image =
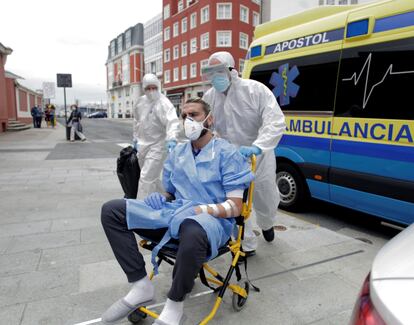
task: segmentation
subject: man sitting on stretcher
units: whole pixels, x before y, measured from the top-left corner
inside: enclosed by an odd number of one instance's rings
[[[201,99],[197,98],[188,100],[182,110],[185,133],[190,141],[176,146],[169,155],[164,165],[163,176],[163,185],[166,193],[152,193],[144,201],[134,200],[113,200],[103,204],[101,218],[102,224],[115,256],[132,286],[128,294],[116,302],[102,315],[103,324],[114,324],[139,307],[148,305],[154,299],[154,288],[146,273],[144,259],[138,248],[133,232],[144,238],[161,243],[153,251],[153,264],[160,248],[168,242],[178,244],[176,261],[172,275],[173,279],[166,303],[159,317],[153,324],[170,325],[183,324],[183,302],[187,294],[191,292],[196,277],[203,263],[217,256],[219,248],[226,244],[233,232],[235,224],[234,218],[241,214],[243,191],[247,188],[254,177],[250,170],[250,164],[239,152],[237,148],[223,139],[214,137],[210,129],[213,123],[213,118],[208,104]]]

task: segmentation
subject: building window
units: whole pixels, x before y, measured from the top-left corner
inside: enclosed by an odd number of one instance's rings
[[[260,14],[256,12],[253,12],[253,25],[254,27],[260,24]]]
[[[187,32],[187,18],[183,18],[181,22],[181,33],[183,33]]]
[[[190,78],[196,78],[197,76],[197,63],[192,63],[191,65],[190,74]]]
[[[184,8],[183,0],[179,0],[178,3],[178,12],[181,12]]]
[[[249,23],[249,9],[247,7],[240,5],[240,21],[247,23]]]
[[[123,50],[123,38],[121,34],[117,39],[117,45],[118,53],[122,52]]]
[[[181,45],[181,56],[184,57],[182,56],[187,56],[187,42],[183,42]]]
[[[164,41],[168,41],[170,38],[170,27],[166,27],[168,28],[165,28],[164,33]]]
[[[190,50],[190,54],[196,53],[197,51],[197,38],[192,38],[191,41]]]
[[[232,32],[230,31],[217,31],[217,39],[216,46],[219,47],[231,47],[232,41],[231,43]]]
[[[126,48],[132,47],[131,46],[131,30],[127,30],[125,34],[125,44]]]
[[[244,69],[245,64],[245,60],[243,59],[239,59],[239,73],[242,74]]]
[[[358,0],[351,0],[351,4],[358,4]]]
[[[200,61],[200,75],[202,75],[202,69],[207,66],[208,66],[208,60],[204,60]]]
[[[239,47],[242,49],[248,49],[248,35],[244,33],[240,33]]]
[[[319,0],[319,5],[322,6],[324,5],[324,0]]]
[[[187,65],[183,65],[181,68],[181,78],[182,80],[186,80],[187,78]]]
[[[170,70],[166,70],[164,73],[164,83],[169,83],[170,81]]]
[[[335,0],[326,0],[326,4],[329,5],[335,5]]]
[[[191,14],[190,19],[190,29],[193,29],[197,27],[197,13],[195,12]]]
[[[187,7],[189,7],[193,1],[194,0],[187,0],[186,3],[187,3]]]
[[[178,67],[175,67],[173,71],[173,80],[174,82],[179,80],[179,76],[178,74],[179,72]]]
[[[222,20],[232,19],[232,4],[230,3],[218,3],[217,6],[217,19]]]
[[[205,33],[200,36],[200,46],[202,50],[204,49],[208,49],[209,47],[209,33]]]
[[[347,5],[348,4],[348,0],[339,0],[338,3],[340,5]]]
[[[165,6],[164,9],[164,17],[162,18],[167,19],[170,17],[170,6],[169,4]]]
[[[173,37],[177,37],[179,34],[179,24],[180,23],[176,22],[173,25]]]
[[[173,59],[175,60],[179,58],[179,45],[177,45],[173,47]]]
[[[209,6],[207,6],[201,9],[201,22],[200,22],[201,24],[205,23],[209,21]]]
[[[111,51],[111,57],[114,57],[116,54],[116,45],[115,41],[112,41],[110,45]]]
[[[261,4],[261,0],[252,0],[252,1],[260,6]]]
[[[170,60],[170,49],[166,49],[164,52],[164,62],[169,62]]]

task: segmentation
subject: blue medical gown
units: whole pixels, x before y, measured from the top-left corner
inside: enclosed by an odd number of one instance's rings
[[[218,249],[226,243],[232,234],[235,222],[234,218],[217,218],[205,213],[196,215],[193,207],[202,204],[221,203],[227,199],[227,193],[237,189],[242,190],[246,189],[254,177],[250,170],[250,164],[238,151],[235,146],[222,139],[213,138],[207,145],[202,148],[198,155],[194,156],[190,142],[177,145],[169,155],[164,164],[163,177],[163,185],[166,191],[174,195],[176,199],[172,202],[165,203],[162,209],[158,210],[153,209],[142,201],[136,200],[127,200],[127,223],[129,229],[151,229],[168,228],[163,245],[170,238],[178,239],[180,225],[187,218],[192,219],[199,223],[206,232],[211,249],[210,259],[218,255]]]

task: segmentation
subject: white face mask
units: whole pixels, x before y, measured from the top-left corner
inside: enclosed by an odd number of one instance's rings
[[[184,124],[184,129],[186,137],[190,139],[192,141],[199,139],[202,131],[207,128],[204,127],[204,122],[207,120],[208,116],[209,118],[210,112],[204,120],[199,122],[194,120],[190,117],[186,117]]]
[[[160,92],[159,94],[158,90],[148,90],[146,91],[145,92],[145,93],[147,97],[150,101],[155,101],[159,99],[160,97]]]

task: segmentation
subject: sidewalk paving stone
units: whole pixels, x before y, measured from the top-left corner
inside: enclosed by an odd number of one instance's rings
[[[33,235],[15,237],[11,244],[8,247],[6,252],[9,253],[21,252],[26,251],[38,249],[44,249],[51,248],[60,247],[78,244],[80,243],[80,230],[73,230],[71,231],[67,231],[50,233]]]

